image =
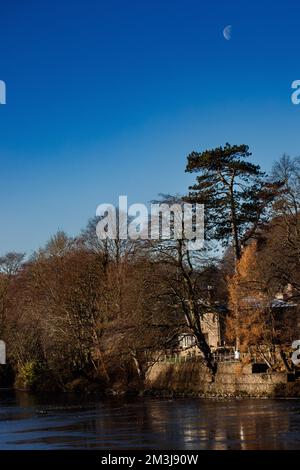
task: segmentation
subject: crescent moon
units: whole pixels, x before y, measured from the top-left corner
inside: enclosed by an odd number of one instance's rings
[[[223,35],[225,39],[229,41],[231,39],[232,33],[232,27],[231,25],[227,25],[224,29],[223,31]]]

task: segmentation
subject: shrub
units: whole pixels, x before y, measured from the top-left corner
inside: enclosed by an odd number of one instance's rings
[[[15,385],[18,388],[29,390],[35,390],[39,388],[39,384],[42,382],[42,378],[45,374],[47,368],[40,362],[35,360],[31,360],[26,362],[18,367]]]

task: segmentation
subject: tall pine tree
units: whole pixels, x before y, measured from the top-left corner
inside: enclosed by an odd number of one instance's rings
[[[231,145],[227,142],[224,147],[220,147],[202,152],[203,153],[193,152],[188,156],[186,171],[192,173],[198,173],[195,184],[189,187],[188,201],[204,204],[205,208],[205,216],[206,232],[211,237],[222,242],[224,246],[231,244],[233,247],[236,261],[240,259],[242,247],[256,232],[259,227],[266,221],[268,208],[282,186],[281,182],[268,182],[265,173],[261,171],[260,166],[245,160],[251,156],[248,145]]]

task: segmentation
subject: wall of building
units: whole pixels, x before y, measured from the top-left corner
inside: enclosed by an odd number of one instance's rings
[[[207,341],[211,349],[214,350],[219,346],[221,345],[220,329],[220,325],[218,315],[213,312],[209,312],[204,315],[203,319],[201,319],[201,324],[202,332],[207,335]]]

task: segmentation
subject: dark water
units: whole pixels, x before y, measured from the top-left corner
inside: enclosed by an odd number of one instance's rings
[[[58,396],[38,396],[25,393],[0,390],[0,449],[170,449],[300,449],[300,400],[272,400],[250,399],[239,400],[233,399],[222,400],[202,399],[176,399],[172,400],[140,399],[89,401],[68,395]]]

